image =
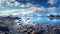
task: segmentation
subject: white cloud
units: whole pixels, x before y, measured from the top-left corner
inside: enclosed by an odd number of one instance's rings
[[[3,15],[9,16],[9,14],[0,14],[0,16],[5,16]]]
[[[16,6],[19,6],[20,4],[20,3],[14,0],[0,0],[0,5],[3,6],[2,4],[4,4],[7,6],[14,6],[12,5]],[[11,3],[12,2],[14,3]],[[7,4],[5,4],[5,3],[6,3]]]
[[[26,5],[26,7],[30,7],[34,5],[30,3],[26,3],[25,7]]]
[[[38,13],[39,14],[35,14],[39,17],[42,16],[42,15]]]
[[[24,7],[22,8],[27,7],[23,4],[22,4],[18,7]]]
[[[5,0],[0,0],[0,4],[5,2]]]
[[[30,3],[25,3],[27,4],[20,4],[19,7],[24,7],[22,8],[31,7],[34,5]]]
[[[23,9],[12,10],[8,10],[3,12],[0,12],[2,14],[4,14],[9,13],[10,15],[10,13],[14,15],[20,14],[24,15],[28,14],[32,14],[36,12],[34,11],[39,11],[39,12],[43,11],[43,12],[47,10],[50,11],[55,11],[56,9],[56,7],[52,7],[46,8],[42,6],[41,7],[37,7],[31,4],[32,3],[22,4],[14,0],[6,0],[2,1],[2,0],[0,1],[2,2],[6,1],[8,7],[9,6],[16,6],[23,7]],[[38,16],[42,16],[40,14],[36,14]],[[30,7],[26,9],[24,7]],[[10,2],[14,2],[15,3],[10,3]],[[51,0],[51,1],[52,1],[53,0]]]
[[[44,7],[39,7],[41,8],[37,8],[37,10],[42,11],[46,11],[46,8]]]
[[[3,6],[2,6],[5,0],[0,0],[0,8],[3,8]]]
[[[57,8],[56,10],[56,7],[47,7],[49,8],[41,7],[31,6],[30,8],[24,9],[26,8],[20,9],[8,10],[1,12],[0,13],[1,14],[6,14],[7,13],[8,14],[19,15],[19,14],[24,16],[25,15],[26,15],[33,16],[33,14],[40,17],[42,15],[38,12],[43,12],[41,13],[49,11],[50,12],[56,12]],[[39,13],[34,13],[37,12]],[[31,14],[32,14],[32,15],[31,15]]]
[[[15,2],[15,0],[7,0],[5,1],[11,2]]]
[[[15,6],[16,8],[16,6],[25,8],[26,7],[31,7],[33,5],[31,3],[21,4],[22,3],[15,1],[17,0],[0,0],[0,5],[3,6],[2,4],[6,5],[7,6]],[[12,2],[14,3],[11,3]]]
[[[55,0],[49,0],[48,3],[53,4],[55,3]]]
[[[19,2],[15,1],[14,4],[15,6],[19,6],[21,4]]]
[[[9,6],[13,6],[15,4],[8,2],[6,2],[6,5]]]
[[[50,7],[46,9],[49,11],[55,12],[56,11],[56,7]]]
[[[21,4],[18,2],[13,0],[11,1],[12,0],[6,2],[7,7],[8,6],[19,6]],[[11,3],[12,2],[14,3]]]
[[[8,10],[1,12],[0,13],[1,14],[6,14],[6,13],[10,14],[10,13],[14,15],[20,14],[24,15],[28,14],[33,14],[36,10],[41,11],[45,11],[45,8],[43,7],[37,7],[33,6],[31,7],[26,9],[22,9],[12,10]],[[39,14],[36,16],[41,16]],[[34,15],[30,15],[32,16]]]

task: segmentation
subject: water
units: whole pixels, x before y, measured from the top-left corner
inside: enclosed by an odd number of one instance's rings
[[[38,20],[36,20],[36,22],[41,23],[53,24],[60,24],[60,19],[54,19],[56,18],[52,19],[51,19],[47,17],[40,17],[40,19]]]

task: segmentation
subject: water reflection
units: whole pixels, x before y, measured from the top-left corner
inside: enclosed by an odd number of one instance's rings
[[[60,19],[51,19],[47,17],[40,17],[40,19],[36,21],[38,22],[39,20],[39,23],[55,23],[59,24],[60,23]]]

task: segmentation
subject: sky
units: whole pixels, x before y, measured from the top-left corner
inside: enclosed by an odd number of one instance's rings
[[[50,20],[44,16],[47,16],[51,14],[56,15],[60,15],[60,0],[0,0],[0,16],[6,16],[10,15],[13,16],[11,15],[16,16],[23,18],[24,19],[28,19],[32,21],[39,22],[60,22],[59,20],[53,19],[55,20]],[[45,17],[40,17],[43,16]],[[44,19],[43,20],[43,18],[44,18]]]

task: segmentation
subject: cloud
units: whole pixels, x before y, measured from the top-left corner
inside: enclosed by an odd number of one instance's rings
[[[45,11],[45,8],[39,7],[29,7],[31,8],[23,9],[18,9],[14,10],[16,9],[12,10],[8,10],[1,12],[0,13],[1,14],[11,14],[15,15],[20,14],[25,15],[29,14],[27,15],[31,14],[35,13],[36,10],[41,11]],[[40,16],[39,13],[38,15]],[[32,16],[33,15],[31,15],[31,16]]]
[[[38,13],[39,14],[35,14],[39,17],[42,16],[42,15]]]
[[[0,8],[3,8],[3,4],[5,0],[0,0]]]
[[[22,4],[18,6],[21,7],[23,8],[26,7],[24,4]]]
[[[0,16],[5,16],[3,15],[8,16],[9,16],[9,14],[0,14]]]
[[[11,1],[7,1],[6,4],[8,6],[19,6],[20,4],[20,3],[14,0],[9,0]]]
[[[34,5],[28,2],[29,3],[25,3],[27,4],[24,6],[29,7],[35,6]]]
[[[6,6],[13,6],[15,4],[8,2],[6,2]]]
[[[46,9],[51,12],[56,12],[57,8],[55,7],[50,7]]]
[[[23,7],[23,9],[14,9],[14,10],[7,10],[2,12],[0,12],[0,14],[6,14],[7,13],[7,14],[19,15],[19,14],[22,14],[22,15],[29,15],[29,14],[34,14],[35,12],[39,12],[39,13],[42,12],[43,13],[43,12],[52,11],[53,12],[53,11],[56,11],[56,7],[48,7],[48,8],[45,8],[46,7],[40,6],[40,7],[36,7],[36,6],[34,6],[33,4],[30,3],[22,4],[14,0],[0,0],[2,4],[2,2],[6,2],[6,4],[7,6],[15,6],[15,7],[18,6],[18,7]],[[36,14],[37,16],[41,16],[41,14]],[[49,0],[50,3],[52,1],[53,4],[53,1],[52,0]],[[26,8],[26,7],[29,7],[29,8]],[[11,2],[13,2],[12,4]],[[0,5],[1,6],[1,5]],[[26,8],[26,9],[25,9]],[[32,16],[32,15],[31,16]]]
[[[0,4],[5,2],[5,0],[0,0]]]
[[[19,6],[21,4],[19,2],[15,1],[14,4],[15,6]]]
[[[45,11],[45,8],[43,7],[37,7],[30,3],[22,4],[14,0],[0,0],[2,5],[2,1],[4,3],[6,3],[6,6],[14,6],[23,7],[23,9],[19,9],[15,10],[16,9],[12,10],[8,10],[1,12],[0,13],[1,14],[11,14],[16,15],[20,14],[25,15],[29,14],[33,14],[36,10],[41,11]],[[26,9],[25,8],[25,7],[30,7]],[[12,2],[14,3],[11,3]],[[31,15],[31,16],[32,16],[33,15]],[[0,5],[0,6],[1,6],[1,5]]]
[[[48,3],[52,4],[51,5],[55,4],[55,1],[57,0],[48,0]]]
[[[1,8],[4,7],[4,5],[6,6],[9,6],[10,7],[10,6],[17,7],[18,6],[18,7],[22,7],[25,8],[25,7],[31,7],[31,6],[34,6],[31,3],[28,2],[29,3],[23,4],[15,0],[0,0],[0,6]],[[5,4],[3,5],[3,4]],[[1,6],[3,6],[1,7]]]
[[[14,0],[0,0],[0,5],[3,6],[3,4],[7,6],[19,6],[20,4],[20,3]]]
[[[46,11],[46,8],[44,7],[39,7],[41,8],[37,8],[37,10],[42,11]]]

